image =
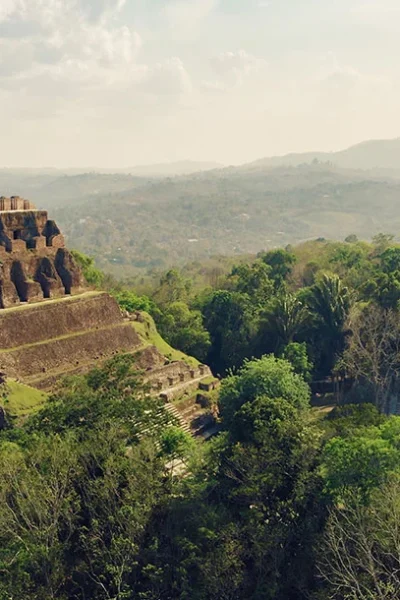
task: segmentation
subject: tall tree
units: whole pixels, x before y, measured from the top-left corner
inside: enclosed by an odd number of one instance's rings
[[[400,391],[400,325],[397,311],[390,309],[383,309],[372,304],[359,311],[355,311],[350,322],[352,334],[343,357],[344,368],[361,383],[369,385],[371,392],[371,399],[380,411],[387,412],[396,410]]]
[[[275,340],[275,351],[279,353],[282,349],[295,340],[309,322],[310,314],[306,306],[295,294],[284,291],[272,300],[261,318],[261,327],[264,336],[272,335]]]
[[[283,249],[278,249],[276,250],[272,250],[262,254],[261,257],[264,262],[271,267],[271,277],[275,283],[276,289],[279,289],[285,282],[292,271],[293,267],[296,262],[296,257],[293,253]]]
[[[324,536],[324,543],[319,550],[320,576],[326,583],[326,597],[336,600],[351,598],[359,600],[398,600],[400,587],[400,483],[398,477],[394,478],[375,492],[368,505],[363,504],[355,493],[346,506],[332,510]]]
[[[312,292],[309,298],[310,309],[314,312],[316,329],[320,342],[322,350],[322,361],[325,372],[330,373],[337,359],[344,350],[347,331],[345,326],[347,321],[352,303],[352,299],[349,289],[343,285],[340,279],[337,275],[329,274],[323,274],[319,281],[311,288]]]
[[[204,324],[210,335],[212,344],[208,357],[208,362],[216,373],[223,374],[229,369],[240,366],[250,351],[253,332],[253,311],[251,303],[247,295],[229,291],[217,291],[210,295],[203,306]]]

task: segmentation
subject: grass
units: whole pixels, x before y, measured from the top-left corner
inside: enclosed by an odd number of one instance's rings
[[[160,353],[172,361],[184,361],[190,366],[195,367],[201,364],[196,359],[185,354],[171,347],[161,336],[158,332],[153,319],[148,313],[142,312],[143,322],[136,321],[132,322],[132,325],[144,344],[145,346],[154,345]]]
[[[211,384],[219,381],[218,378],[217,378],[212,375],[211,375],[202,379],[202,383],[207,384]]]
[[[3,400],[4,407],[9,414],[18,418],[25,417],[35,413],[43,406],[49,396],[44,392],[33,388],[13,380],[8,380],[7,383],[8,392],[4,401]]]

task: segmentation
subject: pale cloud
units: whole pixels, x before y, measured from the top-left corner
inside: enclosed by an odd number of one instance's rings
[[[147,69],[144,77],[141,82],[141,86],[143,90],[156,95],[186,95],[192,93],[192,83],[189,75],[181,59],[176,56],[161,63],[156,64],[154,67]]]
[[[212,91],[220,92],[227,91],[233,88],[243,85],[249,76],[260,73],[267,65],[266,61],[247,52],[242,49],[233,53],[232,51],[223,52],[212,58],[211,65],[217,77],[217,80],[207,80],[203,82],[203,88]]]
[[[354,5],[350,6],[350,10],[353,14],[357,14],[361,16],[376,16],[380,17],[389,14],[395,14],[400,13],[400,6],[397,0],[372,0],[355,3]]]
[[[122,164],[192,158],[238,162],[266,155],[310,148],[334,149],[371,136],[400,135],[400,83],[398,67],[400,18],[400,0],[283,0],[279,2],[264,0],[0,0],[0,112],[2,119],[2,137],[8,140],[0,152],[0,167],[6,164]]]
[[[322,63],[317,76],[318,81],[327,86],[340,92],[344,91],[347,92],[357,89],[365,91],[368,88],[374,88],[383,91],[388,91],[391,85],[391,81],[382,76],[371,75],[370,73],[362,71],[348,64],[342,64],[332,51],[322,58]]]
[[[218,5],[218,0],[174,0],[171,2],[167,3],[164,9],[164,14],[170,27],[178,31],[185,36],[193,33],[193,30],[200,24],[215,10]]]
[[[40,36],[36,31],[25,37],[0,39],[0,77],[3,86],[13,86],[22,82],[32,90],[35,86],[35,80],[46,78],[51,88],[51,81],[75,83],[77,94],[85,86],[101,88],[116,86],[142,85],[142,90],[148,89],[149,93],[160,92],[165,85],[165,93],[185,93],[190,87],[190,77],[179,59],[173,58],[152,66],[138,61],[138,54],[142,46],[142,39],[138,32],[127,24],[115,25],[115,18],[125,6],[127,0],[41,0],[15,0],[7,5],[7,12],[3,10],[3,19],[7,19],[10,27],[18,28],[22,22],[37,23],[41,29]]]

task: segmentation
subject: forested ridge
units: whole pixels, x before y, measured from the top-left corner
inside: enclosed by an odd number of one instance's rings
[[[89,172],[85,173],[0,170],[0,185],[4,193],[10,195],[17,193],[31,200],[39,207],[50,211],[66,235],[69,246],[95,257],[100,268],[120,278],[152,270],[160,271],[195,260],[205,261],[216,255],[237,257],[320,237],[343,239],[352,232],[369,241],[379,230],[396,234],[400,225],[398,206],[400,166],[397,162],[399,139],[385,143],[371,142],[340,153],[293,155],[262,160],[240,166],[169,177],[139,177],[134,174]]]
[[[2,386],[4,413],[0,440],[0,598],[24,600],[243,599],[292,600],[398,599],[400,595],[399,529],[400,521],[400,419],[397,415],[400,367],[399,352],[400,249],[391,236],[380,234],[368,245],[352,235],[343,243],[322,241],[265,252],[236,264],[221,259],[217,265],[193,265],[165,272],[159,281],[151,278],[123,284],[104,276],[87,257],[75,252],[90,283],[109,289],[126,312],[150,311],[167,341],[207,363],[223,378],[219,392],[210,395],[210,410],[219,412],[220,434],[203,444],[188,436],[143,383],[132,355],[119,355],[91,372],[64,380],[40,410],[21,420],[7,412],[7,383]]]

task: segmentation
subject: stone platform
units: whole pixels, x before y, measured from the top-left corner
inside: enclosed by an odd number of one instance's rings
[[[50,383],[80,369],[90,368],[99,360],[105,360],[120,352],[136,352],[143,344],[131,324],[124,321],[118,305],[114,299],[106,293],[89,292],[81,295],[21,306],[0,311],[0,370],[8,376],[19,380],[26,384],[41,388],[51,387]]]

